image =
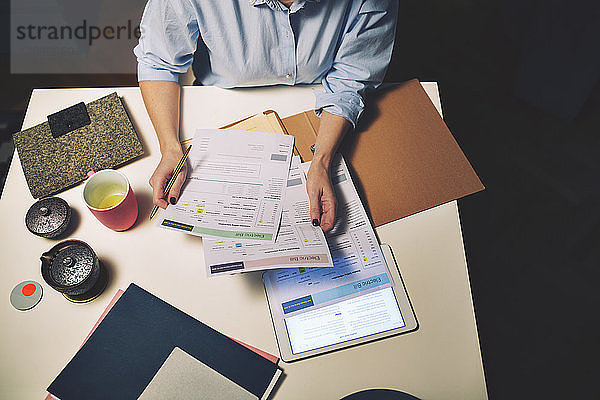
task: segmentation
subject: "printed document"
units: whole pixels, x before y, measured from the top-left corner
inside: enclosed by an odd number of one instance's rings
[[[329,269],[315,268],[302,269],[296,268],[271,271],[267,272],[275,290],[279,294],[284,314],[330,302],[371,288],[389,286],[390,282],[382,252],[365,210],[352,181],[347,167],[342,157],[338,155],[332,166],[331,177],[338,203],[334,228],[325,235],[333,260],[334,268]],[[308,171],[309,163],[301,164],[304,171]]]
[[[274,244],[243,240],[204,238],[203,243],[205,262],[209,276],[268,269],[298,267],[334,267],[324,234],[320,227],[315,227],[311,223],[305,175],[300,168],[300,160],[299,156],[294,156],[292,162],[287,181],[280,228],[277,238]]]
[[[283,197],[290,165],[294,138],[289,135],[233,130],[211,130],[197,129],[192,144],[192,150],[189,158],[191,167],[180,197],[176,205],[170,205],[160,218],[159,223],[162,227],[183,231],[203,237],[231,238],[274,243],[281,218]]]
[[[393,283],[380,246],[350,176],[349,171],[342,157],[338,156],[332,166],[332,180],[338,201],[338,205],[334,227],[326,236],[335,268],[292,268],[267,271],[264,276],[267,292],[273,294],[268,299],[276,305],[274,309],[284,320],[292,349],[294,354],[401,327],[404,323],[392,290]],[[308,171],[309,164],[305,163],[302,168]]]

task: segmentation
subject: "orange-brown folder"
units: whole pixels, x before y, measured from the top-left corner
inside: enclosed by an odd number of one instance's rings
[[[278,115],[274,110],[267,110],[260,113],[255,114],[219,128],[220,129],[235,129],[260,132],[264,132],[285,134],[289,134]],[[181,141],[182,145],[186,146],[191,144],[194,138],[190,138],[185,140]],[[294,146],[294,154],[299,155],[298,149]]]
[[[347,134],[340,149],[353,173],[353,178],[375,226],[381,225],[485,189],[481,182],[417,79],[379,89],[366,101],[366,108],[355,131]],[[295,136],[295,144],[304,162],[312,159],[311,145],[315,143],[320,121],[312,110],[281,119],[288,133]]]

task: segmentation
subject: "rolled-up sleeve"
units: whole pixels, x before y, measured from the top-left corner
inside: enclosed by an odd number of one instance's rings
[[[331,68],[321,81],[325,92],[317,91],[315,110],[318,116],[324,110],[330,113],[343,117],[355,126],[364,108],[363,95],[366,90],[379,86],[382,82],[391,57],[394,41],[398,7],[398,0],[364,0],[354,18],[348,21],[346,30],[342,38]]]
[[[140,25],[141,34],[138,45],[133,49],[138,62],[138,81],[155,80],[173,81],[177,82],[181,73],[185,73],[193,62],[193,55],[196,49],[199,32],[197,11],[188,0],[149,0],[145,8]]]

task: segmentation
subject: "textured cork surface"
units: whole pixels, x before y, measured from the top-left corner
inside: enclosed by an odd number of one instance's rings
[[[88,171],[117,167],[143,154],[143,148],[121,100],[116,92],[86,104],[91,123],[67,133],[57,138],[53,138],[48,121],[26,130],[14,134],[13,138],[29,188],[33,197],[38,198],[57,193],[86,179]]]

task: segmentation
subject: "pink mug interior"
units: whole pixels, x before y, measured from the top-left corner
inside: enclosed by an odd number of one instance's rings
[[[126,177],[118,171],[114,170],[103,170],[96,173],[88,173],[89,177],[83,188],[83,197],[84,201],[90,210],[96,217],[101,222],[106,226],[114,230],[119,231],[125,230],[132,226],[137,218],[138,210],[136,198]],[[111,194],[121,196],[120,201],[108,207],[102,202],[106,200],[107,194]]]

